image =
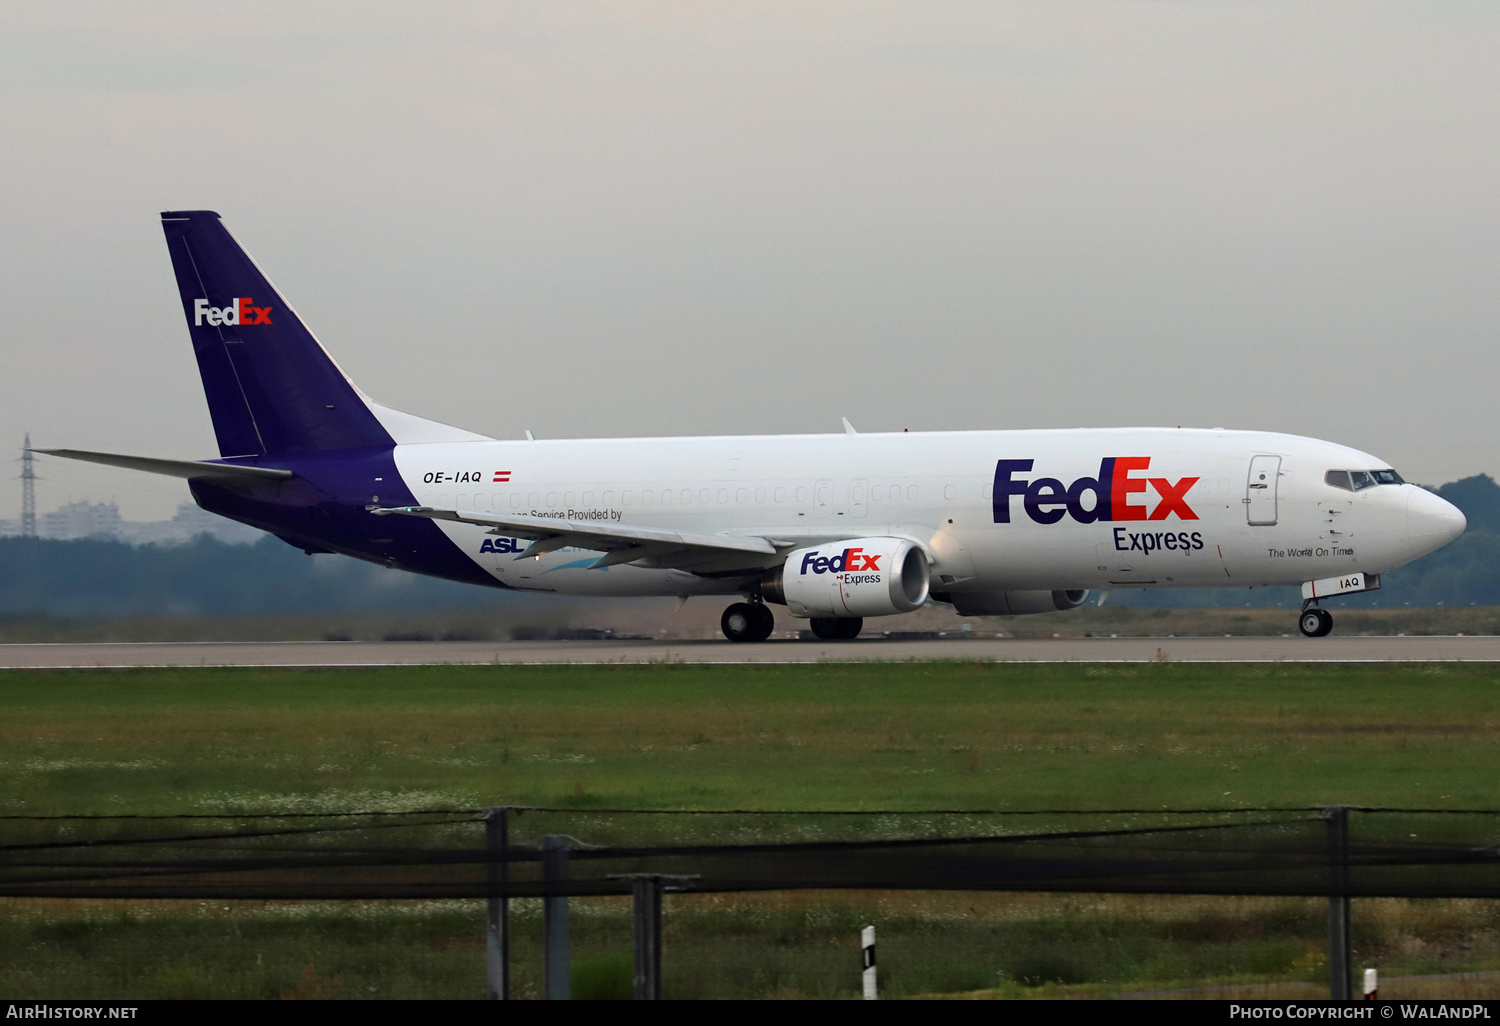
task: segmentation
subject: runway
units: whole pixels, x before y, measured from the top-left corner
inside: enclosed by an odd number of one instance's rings
[[[0,669],[117,668],[180,666],[311,667],[568,664],[586,665],[691,663],[706,664],[777,664],[876,661],[902,662],[943,660],[1030,663],[1104,662],[1108,663],[1395,662],[1500,662],[1500,636],[1458,637],[1334,637],[1310,639],[1295,637],[888,640],[876,638],[837,642],[777,640],[759,644],[734,644],[723,641],[334,642],[231,643],[133,643],[0,645]]]

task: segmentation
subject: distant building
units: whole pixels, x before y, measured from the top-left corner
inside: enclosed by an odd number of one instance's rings
[[[54,511],[42,514],[39,535],[44,538],[66,540],[85,538],[110,538],[136,545],[147,544],[170,545],[187,543],[202,535],[230,544],[251,544],[264,536],[263,532],[205,511],[192,502],[180,505],[171,520],[150,522],[125,521],[115,503],[92,503],[85,501],[67,504]],[[0,520],[0,537],[22,534],[20,520]]]
[[[22,532],[21,523],[20,519],[0,519],[0,537],[20,536]]]
[[[91,503],[84,501],[67,504],[43,515],[39,533],[41,537],[61,540],[96,537],[120,537],[124,523],[116,503]]]
[[[206,511],[191,502],[180,505],[171,520],[154,522],[124,522],[120,538],[135,544],[183,544],[205,534],[219,541],[230,544],[252,544],[264,536],[264,532]]]

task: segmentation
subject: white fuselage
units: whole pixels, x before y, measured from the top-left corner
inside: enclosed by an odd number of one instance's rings
[[[760,537],[799,543],[889,535],[918,543],[928,553],[934,589],[1105,589],[1127,587],[1250,587],[1289,585],[1356,571],[1381,572],[1436,549],[1463,531],[1463,516],[1440,498],[1410,484],[1389,484],[1352,491],[1325,483],[1329,470],[1373,471],[1388,466],[1371,455],[1337,444],[1285,434],[1224,430],[1134,428],[538,441],[464,441],[398,445],[393,455],[405,483],[423,506]],[[585,595],[680,595],[736,592],[744,579],[631,564],[589,570],[599,553],[570,548],[518,560],[525,545],[477,525],[441,523],[449,538],[497,580],[513,588]],[[1115,460],[1111,494],[1101,498],[1101,466]],[[1097,520],[1102,502],[1114,519]]]

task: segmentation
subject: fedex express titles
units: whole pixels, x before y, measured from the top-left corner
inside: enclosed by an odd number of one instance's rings
[[[1187,493],[1201,478],[1183,477],[1174,482],[1167,478],[1148,476],[1151,457],[1103,457],[1097,477],[1081,477],[1066,485],[1059,479],[1048,477],[1029,479],[1016,476],[1033,471],[1034,459],[998,460],[994,476],[993,522],[1011,524],[1011,498],[1020,496],[1025,514],[1037,524],[1053,525],[1068,516],[1078,523],[1133,521],[1164,521],[1171,516],[1183,521],[1200,519],[1187,501]],[[1112,531],[1116,550],[1148,552],[1161,549],[1187,552],[1204,548],[1201,532],[1132,531],[1119,526]],[[1154,492],[1156,502],[1153,508],[1146,507]]]

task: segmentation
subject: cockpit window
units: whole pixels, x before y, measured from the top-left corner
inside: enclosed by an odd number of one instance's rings
[[[1398,473],[1391,469],[1382,469],[1373,471],[1353,470],[1328,470],[1325,475],[1325,484],[1343,490],[1358,491],[1379,485],[1397,485],[1405,483]]]

